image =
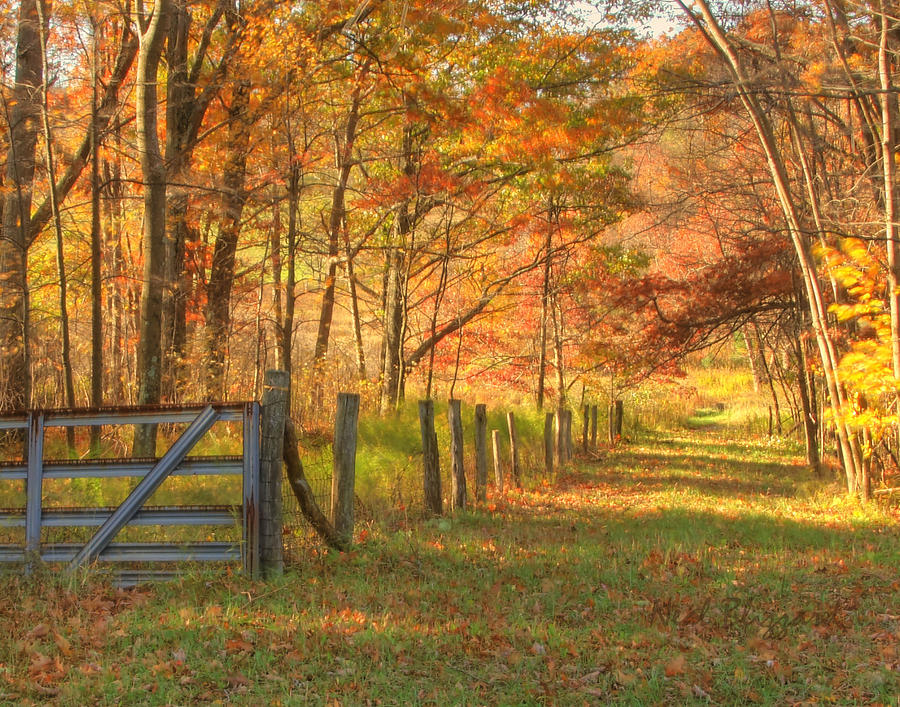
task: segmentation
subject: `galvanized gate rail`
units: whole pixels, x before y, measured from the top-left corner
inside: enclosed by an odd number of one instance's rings
[[[233,562],[240,559],[244,570],[255,575],[259,568],[260,407],[258,402],[150,408],[120,408],[50,411],[36,410],[23,415],[0,417],[0,430],[26,430],[27,454],[25,463],[0,465],[0,482],[25,480],[26,507],[0,511],[0,527],[25,527],[24,545],[0,545],[0,563],[24,563],[27,572],[39,562],[68,564],[70,570],[95,561],[128,563],[217,562]],[[45,431],[50,427],[145,424],[191,423],[160,459],[103,459],[79,461],[55,461],[43,459]],[[145,509],[145,503],[167,477],[177,475],[243,475],[241,503],[228,506],[175,506]],[[114,509],[92,508],[43,509],[43,479],[105,478],[132,477],[141,479],[120,506]],[[228,526],[235,523],[240,518],[242,537],[240,546],[225,542],[158,543],[113,543],[114,536],[126,525]],[[231,457],[186,456],[217,421],[242,422],[242,456]],[[97,527],[88,543],[41,544],[41,529],[45,527]],[[156,572],[163,577],[171,572]],[[123,581],[129,581],[125,571]]]

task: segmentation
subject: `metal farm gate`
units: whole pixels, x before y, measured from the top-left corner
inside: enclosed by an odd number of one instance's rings
[[[27,451],[24,462],[0,463],[0,484],[25,481],[25,507],[0,508],[0,528],[24,528],[23,542],[0,544],[0,563],[22,566],[29,573],[39,563],[65,563],[70,570],[96,562],[119,563],[118,583],[126,584],[173,575],[169,563],[186,562],[240,563],[244,570],[254,575],[258,571],[260,554],[259,511],[260,475],[260,405],[256,402],[194,406],[48,411],[36,410],[19,416],[0,416],[0,431],[22,430]],[[45,460],[45,431],[52,428],[181,423],[188,425],[160,459],[107,458],[83,460]],[[147,501],[169,476],[201,476],[242,475],[242,494],[229,505],[146,506]],[[44,503],[44,481],[50,479],[110,479],[128,477],[140,479],[118,507],[50,508]],[[231,526],[240,525],[240,541],[142,542],[112,542],[116,535],[127,526]],[[242,423],[242,454],[235,456],[188,456],[217,421]],[[42,542],[42,528],[97,528],[86,542]],[[134,569],[147,563],[157,564],[153,569]]]

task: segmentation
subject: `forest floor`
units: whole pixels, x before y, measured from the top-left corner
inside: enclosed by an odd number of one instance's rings
[[[577,463],[554,480],[535,480],[528,489],[490,498],[487,507],[426,522],[402,516],[358,528],[358,544],[346,554],[316,550],[279,580],[251,582],[236,574],[196,572],[173,582],[120,591],[95,578],[3,577],[0,617],[0,703],[118,704],[607,704],[898,704],[900,681],[900,518],[897,507],[872,504],[866,509],[845,498],[838,481],[814,478],[786,442],[728,437],[729,431],[699,417],[694,429],[647,436]]]

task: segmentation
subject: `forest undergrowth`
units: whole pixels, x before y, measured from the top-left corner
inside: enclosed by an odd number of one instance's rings
[[[484,507],[423,522],[411,512],[357,527],[356,547],[346,554],[314,549],[279,580],[252,582],[238,574],[197,571],[171,582],[118,591],[94,573],[65,578],[49,572],[29,578],[5,576],[0,612],[0,702],[7,704],[458,704],[818,704],[896,704],[900,689],[900,515],[895,505],[860,506],[842,494],[837,481],[819,479],[803,467],[792,442],[738,434],[708,413],[676,431],[645,433],[626,444],[579,461],[555,479],[534,479],[522,490],[490,495]]]

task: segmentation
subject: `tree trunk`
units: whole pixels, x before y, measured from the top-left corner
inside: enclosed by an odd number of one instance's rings
[[[893,89],[892,79],[894,48],[889,46],[891,34],[889,20],[885,0],[881,0],[880,9],[879,79],[881,88],[880,97],[882,120],[882,150],[885,238],[887,258],[887,292],[890,313],[891,349],[892,367],[895,381],[900,381],[900,250],[897,239],[898,198],[896,178],[896,146],[895,142],[897,97]],[[900,417],[900,391],[895,391],[894,398],[896,415]],[[861,485],[862,496],[866,501],[868,496],[868,474]],[[900,424],[895,421],[895,433],[900,441]]]
[[[545,237],[545,248],[546,254],[544,259],[539,338],[539,355],[536,403],[538,410],[542,410],[544,405],[547,358],[547,335],[549,322],[550,304],[550,290],[552,255],[552,230],[548,223],[547,233]]]
[[[562,313],[557,298],[552,295],[551,304],[553,329],[554,361],[556,371],[558,394],[558,407],[566,407],[567,399],[564,374],[563,331]]]
[[[397,209],[396,226],[397,242],[391,245],[387,252],[388,258],[385,287],[383,359],[380,410],[382,414],[398,405],[403,396],[404,352],[404,324],[406,316],[406,284],[408,277],[409,257],[405,252],[413,247],[411,243],[416,222],[416,214],[408,199],[404,199]],[[418,163],[414,148],[415,142],[415,133],[412,123],[403,125],[401,156],[401,170],[410,184],[415,184],[415,176],[418,170]],[[412,108],[411,98],[404,96],[406,108]]]
[[[224,374],[228,336],[231,324],[231,295],[234,281],[237,246],[246,194],[245,188],[247,155],[249,150],[250,124],[248,113],[250,97],[250,84],[247,79],[235,82],[231,105],[228,112],[229,122],[227,153],[223,170],[224,192],[222,196],[221,213],[207,289],[206,322],[206,395],[209,400],[226,398]]]
[[[335,135],[335,143],[336,167],[339,172],[338,181],[332,192],[332,202],[328,226],[328,266],[314,351],[314,367],[321,367],[327,354],[335,300],[337,270],[339,254],[340,239],[346,213],[345,206],[345,197],[353,165],[352,155],[359,117],[361,85],[358,81],[352,93],[350,110],[342,137]]]
[[[802,420],[806,450],[807,463],[816,474],[820,474],[820,461],[818,445],[818,422],[815,407],[815,392],[809,370],[808,358],[806,352],[807,342],[797,338],[796,343],[798,362],[798,385],[802,409]]]
[[[192,18],[184,0],[172,0],[166,48],[167,79],[166,90],[166,129],[165,160],[169,185],[167,191],[167,231],[165,239],[165,288],[162,293],[162,383],[167,398],[174,400],[178,398],[186,378],[184,371],[184,359],[186,339],[186,301],[191,283],[189,274],[185,279],[185,260],[186,244],[190,239],[188,221],[189,199],[189,178],[193,151],[189,137],[192,107],[195,88],[189,84],[188,47]]]
[[[137,140],[143,178],[144,208],[143,253],[144,258],[139,339],[137,360],[138,372],[138,403],[144,405],[160,403],[162,291],[165,284],[166,171],[158,139],[158,111],[157,74],[164,42],[170,7],[170,0],[154,0],[151,14],[144,16],[139,9],[135,9],[135,23],[138,27],[140,42],[137,66],[137,80],[135,97]],[[136,425],[133,456],[155,456],[157,425]]]
[[[62,226],[56,190],[56,172],[53,157],[53,144],[48,107],[47,82],[42,80],[40,99],[46,158],[46,166],[50,187],[49,192],[56,242],[56,260],[58,280],[58,292],[61,347],[61,360],[64,378],[65,404],[70,409],[75,407],[74,376],[71,359],[70,323],[67,302],[68,288],[64,252]],[[39,33],[41,48],[41,59],[43,66],[43,74],[46,75],[47,57],[47,30],[49,18],[45,14],[43,0],[39,0],[37,7],[39,19]],[[75,431],[73,427],[66,427],[67,446],[70,456],[75,456]]]
[[[36,150],[40,112],[40,87],[42,83],[42,64],[39,33],[37,0],[21,0],[19,6],[15,80],[9,111],[9,149],[6,164],[2,218],[0,226],[0,412],[24,409],[31,401],[31,375],[28,351],[28,280],[27,273],[28,229],[30,225]]]
[[[380,405],[380,411],[384,413],[395,408],[398,403],[402,362],[404,299],[403,274],[405,270],[405,256],[400,247],[393,247],[388,250],[388,261],[387,290],[385,294],[384,313],[384,367],[382,373],[382,387]]]
[[[229,9],[230,3],[220,0],[214,7],[200,31],[194,25],[189,0],[168,0],[172,3],[166,50],[167,75],[165,160],[168,182],[168,228],[165,243],[165,288],[163,292],[162,336],[163,340],[163,384],[167,397],[178,400],[190,378],[185,357],[188,336],[187,305],[193,289],[197,266],[187,264],[188,244],[197,244],[196,230],[189,225],[189,184],[194,152],[203,119],[213,99],[218,96],[223,82],[234,58],[234,48],[238,42],[243,25],[235,6]],[[201,83],[201,70],[207,62],[207,54],[213,34],[217,29],[224,15],[227,21],[226,38],[222,56],[212,74]],[[189,42],[199,34],[194,55],[190,57]]]
[[[103,369],[104,357],[102,308],[103,296],[102,278],[103,236],[101,220],[100,139],[97,122],[99,73],[99,30],[96,18],[91,16],[92,39],[91,46],[91,89],[92,93],[91,108],[91,286],[91,385],[90,406],[99,408],[103,403]],[[91,430],[90,445],[91,454],[99,457],[101,426],[93,426]]]
[[[130,360],[126,343],[130,318],[128,309],[129,293],[132,287],[125,276],[124,257],[122,243],[124,193],[122,185],[119,151],[113,150],[112,164],[104,159],[103,180],[104,241],[106,256],[106,267],[111,280],[108,290],[107,308],[112,314],[110,385],[112,398],[121,405],[131,398],[127,390],[125,380],[132,380]],[[114,132],[117,139],[114,147],[118,147],[119,125],[117,121]]]
[[[350,304],[357,368],[357,374],[360,381],[367,380],[365,349],[362,334],[362,327],[355,273],[352,260],[349,236],[346,229],[346,218],[344,224],[344,241],[347,260],[346,269],[350,299]]]

